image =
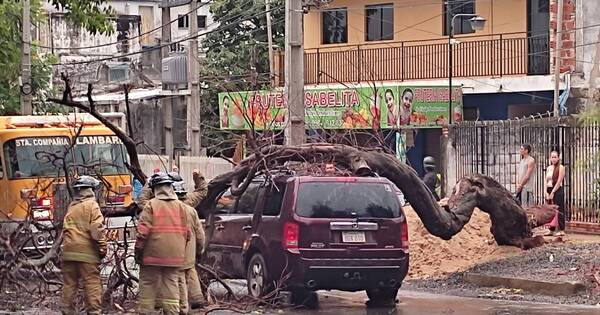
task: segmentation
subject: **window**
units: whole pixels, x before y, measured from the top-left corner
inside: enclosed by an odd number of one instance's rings
[[[207,15],[198,15],[197,18],[198,29],[202,29],[206,28]]]
[[[266,199],[264,204],[263,215],[268,216],[277,216],[280,214],[284,195],[285,193],[285,184],[278,184],[270,188],[271,190]]]
[[[178,28],[181,29],[185,29],[189,28],[189,16],[187,15],[178,15]]]
[[[475,0],[451,0],[450,5],[450,15],[448,12],[448,4],[444,3],[444,35],[449,35],[450,31],[450,23],[454,15],[459,14],[475,14]],[[454,34],[465,34],[474,33],[475,31],[471,26],[470,21],[471,17],[460,17],[455,19],[454,30]]]
[[[230,190],[229,189],[223,193],[218,199],[215,208],[215,213],[220,214],[228,214],[233,213],[233,211],[235,204],[235,199]]]
[[[189,15],[178,15],[178,28],[181,29],[188,29],[190,26]],[[198,29],[202,29],[206,28],[206,24],[207,16],[205,15],[198,15],[197,17]]]
[[[114,136],[105,136],[99,135],[97,136],[81,136],[76,139],[75,154],[75,160],[78,166],[78,170],[79,174],[95,175],[96,174],[108,175],[127,174],[128,172],[126,165],[127,159],[126,149],[118,137]]]
[[[296,213],[301,217],[318,218],[353,218],[357,217],[366,218],[396,218],[401,216],[399,200],[394,188],[391,184],[367,183],[369,184],[355,183],[343,183],[335,182],[331,183],[317,182],[304,183],[299,186],[296,209]]]
[[[70,142],[67,137],[31,137],[8,140],[4,145],[4,155],[7,165],[7,172],[10,179],[28,178],[35,177],[51,177],[61,175],[65,161],[69,166],[72,162],[72,155],[67,152]],[[64,156],[66,161],[62,160]]]
[[[348,32],[347,17],[347,10],[344,8],[340,8],[336,9],[332,9],[323,11],[322,20],[322,40],[323,44],[330,44],[347,43]]]
[[[394,19],[393,4],[383,4],[381,5],[376,5],[366,6],[365,16],[366,18],[366,41],[393,40],[394,36]]]
[[[244,192],[239,198],[237,204],[235,213],[240,214],[253,214],[255,209],[261,182],[252,182],[247,188]]]

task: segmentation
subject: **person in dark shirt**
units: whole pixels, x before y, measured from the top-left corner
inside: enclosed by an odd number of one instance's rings
[[[424,168],[426,172],[422,179],[433,195],[437,202],[440,200],[441,188],[441,175],[435,172],[436,166],[435,159],[430,156],[426,156],[423,161]]]

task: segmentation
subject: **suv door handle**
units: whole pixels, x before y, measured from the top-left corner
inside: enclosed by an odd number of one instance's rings
[[[225,227],[225,226],[221,224],[217,224],[215,227],[216,229],[220,231],[226,228]]]
[[[252,226],[250,225],[246,225],[242,227],[242,230],[247,231],[251,230],[252,228]]]

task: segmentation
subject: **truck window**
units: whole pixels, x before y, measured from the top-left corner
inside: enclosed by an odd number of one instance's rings
[[[115,175],[128,173],[126,166],[127,156],[125,147],[117,136],[105,135],[99,135],[95,136],[80,136],[76,139],[75,154],[75,159],[78,166],[78,173],[83,174],[94,175],[98,174],[105,175]]]
[[[64,163],[68,165],[72,164],[72,157],[68,150],[70,142],[68,137],[29,137],[13,139],[5,142],[3,149],[6,162],[8,178],[13,179],[37,177],[50,177],[62,175]]]
[[[383,183],[361,183],[319,182],[300,183],[297,200],[296,213],[302,217],[317,218],[352,218],[356,217],[371,218],[396,218],[401,216],[400,206],[396,192],[391,184]]]

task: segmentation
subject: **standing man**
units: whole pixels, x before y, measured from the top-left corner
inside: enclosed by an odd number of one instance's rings
[[[436,170],[436,163],[434,157],[428,156],[423,159],[423,165],[426,172],[422,180],[429,189],[433,195],[436,201],[440,201],[441,189],[441,174],[436,173],[435,168]]]
[[[185,263],[186,255],[186,246],[190,236],[190,225],[185,205],[179,201],[173,189],[173,179],[163,171],[152,175],[149,181],[149,187],[153,190],[154,198],[150,199],[141,212],[138,227],[135,248],[135,260],[140,266],[140,287],[138,309],[140,314],[153,314],[157,300],[162,307],[164,314],[176,315],[180,313],[180,301],[178,281],[181,270]]]
[[[531,146],[527,144],[523,144],[520,148],[520,152],[521,158],[518,169],[516,198],[522,206],[531,206],[533,202],[533,179],[536,163],[535,159],[531,155]]]
[[[62,270],[63,279],[62,314],[75,314],[74,303],[79,281],[83,282],[87,314],[101,314],[101,303],[102,287],[99,266],[101,259],[106,256],[107,244],[103,231],[103,218],[93,190],[100,182],[94,178],[89,176],[82,176],[73,183],[74,200],[69,206],[63,222],[63,235]]]

